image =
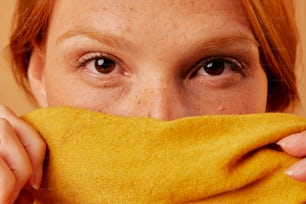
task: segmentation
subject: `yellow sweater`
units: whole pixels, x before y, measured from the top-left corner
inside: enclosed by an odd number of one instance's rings
[[[301,131],[306,129],[306,120],[292,115],[284,114],[264,114],[213,116],[190,117],[171,121],[162,121],[146,118],[134,118],[118,117],[76,108],[57,107],[40,109],[26,115],[22,118],[34,126],[47,142],[48,148],[43,181],[41,189],[34,194],[38,197],[36,203],[141,203],[184,203],[188,202],[219,203],[301,203],[306,201],[306,184],[297,182],[285,175],[284,170],[297,160],[280,151],[274,143],[281,138],[289,134]]]

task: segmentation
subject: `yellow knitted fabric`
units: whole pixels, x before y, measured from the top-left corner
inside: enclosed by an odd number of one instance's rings
[[[48,151],[42,187],[36,194],[37,198],[36,203],[88,203],[92,204],[101,203],[184,203],[189,202],[212,203],[301,203],[306,201],[306,184],[297,182],[285,175],[284,170],[297,159],[288,156],[271,144],[289,134],[301,131],[306,128],[306,120],[292,115],[282,114],[263,114],[191,117],[170,121],[162,121],[146,118],[134,118],[118,117],[76,108],[57,107],[37,110],[22,117],[39,131],[47,143]]]

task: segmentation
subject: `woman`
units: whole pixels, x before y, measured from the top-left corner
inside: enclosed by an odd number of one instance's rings
[[[28,0],[19,3],[17,11],[17,22],[15,31],[12,36],[10,46],[15,67],[15,74],[31,92],[41,107],[64,105],[86,108],[115,115],[132,116],[146,116],[164,120],[171,120],[188,116],[212,114],[237,114],[258,113],[273,111],[282,111],[298,98],[295,82],[294,69],[297,41],[291,1],[229,1],[223,0],[191,1],[143,1],[139,2],[123,0],[114,1],[100,0],[91,1],[79,0],[71,4],[71,0],[53,1],[44,0],[40,1]],[[0,115],[1,119],[2,145],[0,165],[1,178],[0,203],[13,203],[24,187],[39,188],[42,172],[42,163],[44,159],[45,145],[37,133],[6,108],[1,108]],[[305,156],[303,133],[288,137],[278,143],[287,152],[295,156]],[[288,171],[295,179],[305,180],[304,165],[302,160]]]

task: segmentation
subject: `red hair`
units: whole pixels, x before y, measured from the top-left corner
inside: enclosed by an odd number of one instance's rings
[[[284,110],[289,105],[298,99],[295,72],[295,68],[298,39],[298,33],[295,21],[294,8],[293,2],[290,0],[244,0],[243,3],[255,36],[260,44],[259,52],[260,50],[261,63],[268,77],[268,96],[267,111],[273,111]]]
[[[14,18],[14,30],[10,38],[10,42],[9,47],[10,49],[12,66],[14,75],[18,83],[29,93],[31,93],[28,84],[27,71],[31,55],[35,46],[40,46],[44,45],[47,37],[49,20],[55,0],[23,0],[21,1],[17,1],[17,5]]]
[[[255,36],[260,45],[259,52],[260,50],[261,63],[267,75],[268,81],[268,94],[267,111],[281,111],[297,100],[298,96],[296,84],[295,71],[296,52],[298,40],[298,34],[295,21],[294,8],[292,0],[241,0],[244,7]],[[29,62],[34,46],[43,46],[46,40],[48,31],[48,23],[51,15],[55,0],[24,0],[18,2],[16,13],[15,28],[10,40],[10,49],[15,77],[20,84],[29,92],[28,85],[27,70]]]

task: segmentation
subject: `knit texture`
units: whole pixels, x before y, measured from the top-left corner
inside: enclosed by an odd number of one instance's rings
[[[83,203],[184,203],[189,202],[212,203],[303,203],[306,199],[306,184],[297,182],[285,175],[284,170],[298,160],[280,151],[274,143],[278,140],[286,136],[306,129],[306,120],[293,115],[276,113],[241,115],[207,116],[191,117],[170,121],[161,121],[149,118],[117,117],[78,108],[56,107],[36,110],[21,117],[38,130],[47,143],[48,149],[42,186],[40,190],[35,193],[37,199],[36,203]]]

